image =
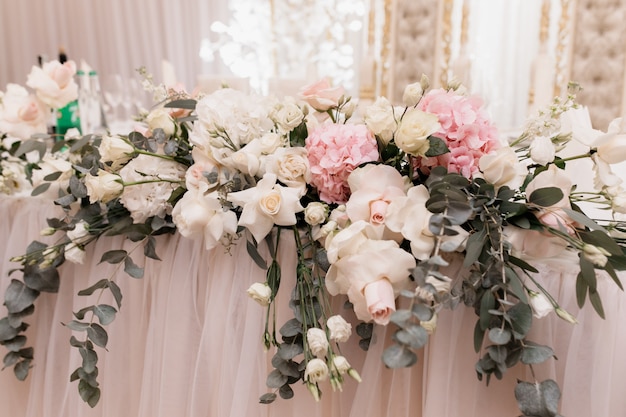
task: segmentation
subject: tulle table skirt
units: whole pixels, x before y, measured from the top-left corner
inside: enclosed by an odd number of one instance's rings
[[[264,309],[250,299],[245,292],[251,283],[264,280],[264,273],[249,257],[243,243],[226,252],[221,248],[206,252],[201,244],[176,235],[158,237],[157,252],[163,261],[145,260],[145,278],[137,280],[115,270],[115,266],[99,262],[103,252],[131,245],[119,238],[104,238],[88,250],[84,265],[64,264],[59,294],[41,294],[34,315],[28,318],[28,345],[35,348],[34,366],[26,382],[17,381],[10,369],[0,372],[0,415],[10,417],[76,417],[81,416],[126,417],[314,417],[496,417],[520,415],[513,395],[516,379],[533,380],[524,367],[513,367],[502,380],[492,379],[489,386],[477,380],[474,365],[479,356],[473,351],[474,312],[464,306],[440,313],[437,329],[412,369],[387,370],[379,359],[394,329],[376,327],[369,352],[360,351],[356,334],[343,346],[342,352],[361,375],[363,382],[346,379],[343,392],[334,393],[328,383],[322,384],[322,399],[317,404],[303,386],[296,384],[296,398],[262,406],[257,399],[267,391],[265,384],[273,352],[263,352],[261,338],[264,326]],[[626,416],[626,404],[622,378],[626,373],[626,306],[623,293],[607,278],[601,278],[599,284],[607,319],[600,319],[589,305],[579,311],[575,299],[575,274],[544,269],[539,280],[580,323],[572,326],[553,315],[536,321],[531,340],[552,346],[558,358],[536,367],[537,377],[557,379],[562,389],[561,413],[567,417]],[[123,293],[122,307],[114,322],[107,326],[109,336],[108,351],[98,350],[102,397],[93,410],[80,399],[75,382],[69,382],[69,375],[82,363],[78,351],[69,345],[71,331],[61,324],[72,319],[72,312],[95,302],[89,297],[76,296],[77,291],[113,274]],[[31,240],[43,240],[38,234],[56,210],[49,203],[32,198],[0,198],[0,255],[2,260],[0,291],[2,298],[11,279],[7,273],[19,265],[9,262],[10,257],[22,254]],[[294,246],[285,238],[280,253],[283,276],[279,302],[286,306],[295,272]],[[357,324],[351,312],[342,308],[343,300],[335,300],[342,315]],[[290,317],[285,310],[277,322],[281,323]],[[113,304],[112,298],[100,301]]]

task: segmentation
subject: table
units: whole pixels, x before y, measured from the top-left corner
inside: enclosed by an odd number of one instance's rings
[[[114,265],[98,264],[102,253],[110,249],[130,246],[118,237],[102,239],[89,249],[84,265],[64,264],[59,294],[41,294],[34,315],[29,318],[28,345],[35,348],[34,368],[25,382],[16,381],[10,369],[0,373],[0,415],[15,417],[183,417],[284,417],[288,416],[351,417],[486,417],[519,416],[513,394],[516,378],[531,380],[524,367],[511,368],[502,381],[492,380],[489,387],[478,381],[473,368],[477,355],[471,344],[475,315],[465,307],[440,314],[438,327],[414,368],[391,371],[383,367],[380,356],[393,329],[376,327],[373,344],[367,354],[357,347],[358,337],[354,335],[342,351],[362,376],[362,383],[347,379],[343,393],[333,393],[328,382],[323,387],[322,401],[316,403],[303,386],[297,386],[295,400],[278,400],[269,406],[258,404],[258,397],[266,391],[265,382],[272,353],[264,353],[261,342],[265,311],[246,296],[245,291],[252,282],[264,280],[264,272],[249,259],[244,245],[235,246],[229,255],[220,247],[207,253],[202,243],[174,235],[158,237],[157,252],[163,261],[147,260],[141,281],[119,272],[116,280],[124,295],[121,312],[107,328],[109,335],[108,353],[98,349],[102,397],[94,410],[82,402],[69,376],[81,361],[78,351],[69,347],[70,330],[60,324],[72,320],[72,312],[92,303],[75,293],[114,272]],[[536,322],[531,340],[554,347],[558,359],[536,367],[538,378],[556,378],[563,392],[561,412],[566,417],[626,416],[626,398],[623,394],[622,375],[626,374],[626,361],[620,354],[626,350],[626,298],[608,278],[602,276],[598,282],[608,320],[601,320],[589,305],[579,311],[575,299],[575,273],[543,269],[539,279],[580,322],[575,327],[551,315]],[[30,241],[43,239],[38,235],[55,209],[46,199],[0,197],[0,295],[11,281],[7,271],[18,266],[7,259],[23,252]],[[283,269],[283,293],[277,297],[288,297],[289,281],[294,279],[295,259],[289,240],[283,238],[280,256]]]

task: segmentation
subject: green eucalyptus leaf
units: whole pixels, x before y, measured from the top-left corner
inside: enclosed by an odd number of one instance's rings
[[[489,357],[495,362],[499,364],[502,364],[506,362],[508,351],[505,346],[500,346],[492,345],[487,349]]]
[[[623,292],[624,288],[618,276],[617,275],[613,265],[609,262],[608,261],[604,268],[605,270],[613,280],[619,288],[620,288]],[[615,258],[612,256],[608,258],[610,259]]]
[[[12,352],[16,352],[23,348],[27,340],[27,338],[26,337],[22,335],[18,335],[11,339],[6,341],[5,340],[0,338],[1,344],[8,350]]]
[[[412,351],[406,347],[398,344],[394,344],[383,351],[382,359],[385,365],[390,368],[398,368],[409,367],[417,362],[417,355]]]
[[[424,328],[419,325],[415,324],[407,324],[402,330],[398,330],[393,336],[396,341],[402,344],[410,347],[416,350],[422,348],[428,341],[428,332]]]
[[[82,358],[82,367],[84,371],[89,374],[95,371],[98,360],[97,353],[91,349],[79,348],[79,352]]]
[[[20,359],[21,358],[18,352],[9,352],[4,356],[3,361],[3,368],[11,367],[12,366],[16,364]]]
[[[107,325],[114,321],[117,310],[112,306],[104,304],[101,304],[93,307],[93,312],[98,318],[101,325]]]
[[[428,151],[425,154],[426,157],[432,157],[442,155],[450,152],[450,151],[445,142],[445,141],[438,137],[432,135],[428,137],[429,145]]]
[[[144,255],[149,258],[157,260],[161,260],[159,256],[157,255],[156,250],[156,241],[154,237],[153,236],[149,236],[144,246]]]
[[[78,199],[84,198],[88,196],[88,192],[86,187],[84,183],[79,180],[75,174],[70,179],[69,184],[71,193]]]
[[[469,204],[465,202],[454,201],[450,201],[448,206],[447,215],[449,220],[451,224],[456,225],[460,225],[466,222],[473,215],[473,211]]]
[[[54,200],[54,204],[64,207],[68,207],[72,204],[77,201],[76,197],[75,196],[71,194],[67,194]]]
[[[302,333],[302,325],[296,318],[292,318],[283,325],[279,330],[280,334],[284,337],[293,337],[298,335]]]
[[[23,277],[25,285],[29,288],[37,291],[44,292],[57,293],[60,285],[60,278],[58,270],[54,268],[39,269],[38,267],[30,267],[26,266],[24,270],[24,277]]]
[[[34,301],[39,295],[40,292],[27,287],[23,282],[13,279],[5,291],[5,301],[4,303],[9,313],[18,313],[26,309],[32,305]]]
[[[587,295],[587,292],[589,288],[587,281],[583,278],[582,271],[578,273],[576,280],[576,294],[577,304],[580,309],[584,306]]]
[[[528,201],[531,203],[541,207],[548,207],[554,205],[562,199],[564,195],[562,190],[556,187],[544,187],[546,188],[541,188],[534,191],[528,196]]]
[[[527,304],[521,302],[510,308],[507,312],[507,316],[509,317],[515,338],[520,339],[524,338],[530,329],[532,324],[532,311],[531,307]]]
[[[407,324],[411,319],[413,315],[411,311],[402,309],[396,311],[392,313],[390,317],[390,321],[400,327],[405,327]]]
[[[248,240],[246,245],[248,254],[257,265],[262,269],[267,269],[267,265],[265,261],[258,251],[256,245],[252,242]]]
[[[164,107],[169,108],[175,108],[182,109],[195,110],[197,102],[195,99],[181,99],[177,100],[173,100],[165,104]]]
[[[275,393],[268,393],[264,394],[260,397],[259,402],[262,404],[270,404],[274,402],[276,400],[277,396]]]
[[[3,317],[5,318],[0,319],[0,340],[2,342],[11,340],[17,336],[20,330],[11,326],[8,317]]]
[[[554,357],[554,352],[551,347],[536,344],[532,342],[527,341],[522,349],[521,361],[525,364],[538,364],[543,362],[553,357]]]
[[[590,290],[595,290],[597,287],[597,279],[594,265],[583,256],[579,256],[580,271],[580,275],[585,281]]]
[[[107,279],[103,278],[91,286],[78,292],[79,297],[80,296],[88,296],[93,294],[96,290],[101,289],[108,288],[109,286],[110,281]]]
[[[14,156],[18,158],[24,155],[33,151],[37,151],[39,154],[39,159],[43,158],[47,150],[47,146],[45,142],[40,141],[36,139],[30,139],[22,142],[16,151]]]
[[[90,407],[94,408],[99,401],[101,392],[99,388],[91,386],[89,383],[81,379],[79,382],[78,390],[82,400],[87,403]]]
[[[112,264],[116,264],[121,262],[125,259],[126,259],[128,255],[127,251],[123,250],[111,250],[104,253],[101,258],[100,263],[105,262],[111,263]]]
[[[109,281],[109,288],[116,302],[118,309],[121,308],[122,294],[121,290],[117,284],[113,281]]]
[[[533,383],[522,381],[518,382],[515,388],[515,396],[517,400],[519,408],[524,416],[545,417],[558,417],[558,405],[561,395],[558,385],[552,380],[547,380],[540,383]]]
[[[89,142],[92,136],[90,135],[85,135],[80,139],[75,142],[74,142],[70,148],[70,152],[74,153],[78,151]]]
[[[286,360],[290,360],[303,353],[304,351],[303,347],[299,344],[291,344],[283,343],[279,345],[277,353],[282,359]]]
[[[25,359],[15,364],[14,369],[14,373],[17,379],[21,381],[23,381],[27,378],[29,371],[31,367],[31,360],[29,359]]]
[[[144,268],[142,268],[136,265],[133,261],[131,257],[126,257],[124,261],[125,265],[124,270],[127,274],[134,278],[143,278],[144,272]]]
[[[94,307],[95,306],[87,306],[89,307],[85,307],[74,313],[72,314],[79,320],[83,320],[85,316],[86,313],[90,311],[93,311]]]
[[[22,318],[33,314],[36,306],[32,305],[18,313],[11,313],[7,316],[10,326],[15,327],[13,328],[19,329],[24,326]]]
[[[277,389],[281,387],[285,384],[287,383],[288,378],[287,376],[282,374],[279,370],[275,369],[271,372],[270,372],[266,380],[266,383],[267,387]]]
[[[505,274],[507,278],[508,282],[508,290],[523,303],[528,303],[527,293],[521,280],[515,271],[511,268],[505,266]]]
[[[51,183],[47,182],[43,183],[33,189],[31,193],[31,196],[37,196],[47,191],[51,185]]]
[[[601,300],[600,295],[597,291],[597,290],[589,288],[589,298],[594,309],[597,313],[602,319],[605,319],[605,315],[603,307]]]
[[[525,261],[521,259],[514,256],[510,255],[508,259],[510,263],[520,268],[520,269],[535,273],[539,272],[536,268],[529,264]]]
[[[481,329],[484,330],[488,329],[491,321],[491,315],[490,311],[495,307],[495,299],[491,291],[486,291],[483,295],[481,299],[479,316]]]
[[[490,341],[497,345],[504,345],[508,343],[511,339],[511,333],[508,329],[504,328],[505,329],[499,328],[493,328],[489,330],[488,337]]]
[[[281,387],[280,386],[279,393],[280,397],[284,399],[290,399],[294,397],[294,392],[292,388],[287,384],[286,384]]]
[[[421,321],[428,321],[432,319],[433,313],[432,309],[426,305],[417,303],[413,305],[412,310],[413,315],[414,315]]]
[[[486,233],[485,229],[480,229],[480,230],[470,235],[467,241],[466,248],[466,252],[463,264],[464,267],[467,268],[474,264],[479,258],[483,250],[483,248],[486,242]]]
[[[75,320],[71,320],[71,321],[63,325],[74,331],[85,331],[90,327],[89,323],[80,322]]]
[[[474,334],[473,338],[474,342],[474,348],[476,353],[479,353],[481,349],[484,337],[485,330],[482,328],[480,320],[477,320],[476,324],[474,328]]]
[[[608,231],[600,225],[595,222],[582,213],[566,207],[559,208],[564,211],[572,220],[585,226],[592,230],[596,230],[608,235]]]
[[[108,341],[108,335],[106,331],[103,327],[96,323],[91,323],[87,329],[87,335],[90,340],[95,344],[100,347],[105,348]]]
[[[623,255],[622,249],[615,240],[611,238],[611,236],[606,233],[599,230],[594,230],[589,232],[583,231],[579,231],[579,234],[584,242],[604,249],[612,255],[619,256]]]

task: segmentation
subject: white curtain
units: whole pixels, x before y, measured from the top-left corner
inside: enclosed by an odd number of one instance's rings
[[[17,1],[0,1],[0,78],[0,90],[4,90],[6,83],[13,82],[23,85],[32,65],[36,64],[38,55],[45,55],[50,59],[57,59],[59,47],[63,46],[69,57],[79,63],[82,58],[103,77],[112,74],[119,74],[126,78],[134,76],[137,68],[144,66],[154,75],[156,81],[161,81],[161,63],[163,59],[169,60],[175,67],[177,76],[190,90],[194,87],[197,75],[204,72],[225,73],[226,69],[218,61],[208,64],[200,60],[199,53],[202,39],[209,36],[211,22],[218,20],[228,20],[228,0],[21,0]]]

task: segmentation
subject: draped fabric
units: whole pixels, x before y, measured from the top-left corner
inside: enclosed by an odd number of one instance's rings
[[[322,383],[322,400],[316,404],[302,384],[295,384],[296,398],[261,406],[257,398],[267,391],[265,384],[272,352],[263,352],[261,340],[265,311],[246,296],[245,291],[252,282],[264,280],[264,272],[249,258],[244,245],[233,246],[228,254],[221,247],[207,252],[200,243],[175,235],[158,237],[157,251],[162,261],[145,261],[145,276],[141,281],[115,271],[114,265],[98,264],[103,251],[123,247],[130,251],[134,245],[117,238],[105,238],[89,249],[84,265],[63,264],[59,294],[42,294],[37,301],[35,314],[28,318],[28,345],[35,348],[35,364],[26,382],[17,381],[10,370],[0,371],[0,400],[2,415],[17,417],[207,417],[285,417],[297,415],[307,417],[495,417],[520,415],[513,396],[516,379],[533,380],[524,367],[511,368],[502,381],[492,379],[488,387],[477,379],[473,366],[478,357],[473,348],[474,312],[463,306],[440,314],[437,329],[414,367],[392,371],[385,368],[380,359],[383,349],[388,345],[393,328],[376,327],[369,352],[360,351],[355,334],[341,349],[363,378],[362,384],[347,378],[343,393],[333,393],[328,383]],[[553,315],[536,321],[531,340],[554,347],[557,358],[535,367],[538,379],[555,378],[563,390],[561,414],[571,417],[626,415],[626,398],[621,394],[621,377],[626,371],[626,361],[619,355],[626,348],[625,297],[606,276],[597,281],[608,319],[602,321],[589,306],[579,311],[575,299],[575,272],[545,267],[537,278],[580,323],[572,326]],[[80,354],[68,344],[71,331],[61,324],[72,319],[72,312],[93,303],[95,299],[75,295],[78,291],[112,274],[125,295],[116,320],[106,327],[110,337],[106,352],[98,348],[102,398],[93,410],[79,398],[76,383],[69,383],[69,375],[81,362]],[[38,235],[55,208],[34,198],[1,198],[0,203],[0,254],[1,258],[0,295],[10,283],[9,270],[17,266],[7,260],[22,253],[31,240],[46,240]],[[276,318],[279,324],[290,318],[286,306],[295,270],[294,242],[284,237],[278,255],[284,273],[278,303],[286,308]],[[356,326],[353,313],[342,309],[344,299],[336,298],[334,307]],[[106,291],[100,302],[114,303]]]

